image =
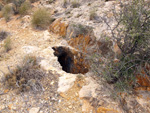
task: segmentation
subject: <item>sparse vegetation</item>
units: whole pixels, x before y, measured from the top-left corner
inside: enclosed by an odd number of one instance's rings
[[[1,2],[0,3],[0,12],[2,10],[3,6]]]
[[[4,42],[4,48],[7,53],[10,49],[11,51],[11,38],[9,37],[7,37]]]
[[[11,16],[13,13],[12,6],[8,4],[9,5],[5,5],[2,10],[3,17],[4,17],[6,21],[9,21]]]
[[[32,3],[39,1],[40,0],[30,0],[31,4]]]
[[[77,0],[73,0],[71,3],[73,8],[76,8],[80,6],[80,4]]]
[[[128,93],[134,89],[135,88],[141,86],[139,85],[142,85],[137,82],[137,76],[144,77],[146,72],[146,76],[150,76],[149,68],[146,67],[150,64],[150,38],[149,40],[150,34],[150,23],[150,12],[149,5],[147,4],[142,0],[134,0],[126,4],[121,3],[122,8],[120,12],[116,12],[114,8],[113,15],[117,22],[116,26],[113,28],[110,27],[108,21],[105,19],[103,19],[110,29],[112,34],[112,37],[117,40],[118,45],[122,52],[122,54],[119,58],[119,62],[115,62],[112,60],[112,54],[108,57],[107,62],[100,62],[106,64],[103,68],[104,73],[103,74],[99,72],[99,69],[95,68],[96,69],[93,68],[98,75],[103,75],[108,83],[113,84],[114,84],[115,88],[115,91],[120,92],[124,92]],[[119,40],[124,39],[123,43]],[[117,30],[120,33],[116,33]],[[100,65],[100,64],[101,63],[97,64]]]
[[[31,3],[29,1],[25,1],[24,4],[23,2],[19,8],[19,14],[24,15],[28,14],[28,10],[29,11],[31,7]]]
[[[43,90],[43,88],[40,82],[40,80],[44,77],[46,73],[43,70],[39,69],[37,65],[36,64],[36,57],[34,56],[26,56],[23,61],[21,65],[16,67],[16,69],[12,70],[9,68],[7,69],[11,72],[10,73],[5,75],[5,82],[8,86],[8,87],[16,89],[19,89],[17,90],[23,92],[31,90],[34,91],[39,91]]]
[[[96,11],[95,9],[94,9],[90,11],[90,20],[94,20],[96,17],[97,16]]]
[[[42,8],[43,9],[39,9],[36,11],[35,12],[33,15],[31,22],[34,27],[39,28],[45,28],[51,23],[52,19],[51,20],[51,15],[46,9]]]
[[[8,32],[1,30],[0,33],[0,41],[4,40],[8,35]]]

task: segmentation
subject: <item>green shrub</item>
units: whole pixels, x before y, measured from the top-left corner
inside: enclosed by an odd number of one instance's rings
[[[40,0],[30,0],[31,4],[32,3],[39,1]]]
[[[3,6],[1,2],[0,3],[0,12],[2,10]]]
[[[142,77],[146,76],[142,73],[142,69],[150,78],[150,73],[149,69],[146,68],[146,64],[150,66],[150,9],[148,4],[146,4],[144,0],[133,0],[126,3],[121,3],[121,10],[117,12],[114,8],[113,12],[113,16],[116,21],[116,26],[113,26],[113,29],[109,24],[108,17],[102,17],[103,21],[107,24],[110,29],[112,34],[112,38],[116,40],[117,45],[118,45],[122,52],[120,56],[118,58],[118,62],[114,61],[114,57],[113,52],[109,52],[109,53],[104,60],[100,61],[97,59],[102,58],[102,56],[97,53],[94,54],[96,55],[91,56],[91,69],[98,75],[105,79],[109,84],[113,84],[115,89],[114,91],[117,95],[118,92],[122,92],[131,93],[134,89],[140,85],[137,81],[137,75],[144,76]]]
[[[29,11],[31,7],[31,3],[27,1],[23,3],[22,3],[19,9],[19,14],[24,15],[28,14],[28,10]]]
[[[46,28],[51,22],[51,16],[49,12],[45,9],[39,9],[36,11],[35,12],[33,15],[31,22],[33,26],[38,28],[38,27],[42,28]]]
[[[7,38],[8,34],[8,32],[1,30],[0,33],[0,41],[5,40],[3,39]]]
[[[5,5],[2,10],[2,14],[6,21],[10,21],[9,20],[13,12],[12,10],[12,6],[10,5]]]
[[[133,90],[137,85],[136,79],[136,75],[141,74],[141,76],[144,76],[141,72],[143,68],[148,75],[150,75],[150,72],[146,69],[145,64],[150,64],[150,38],[150,23],[150,9],[148,4],[146,4],[144,0],[133,0],[128,3],[129,4],[123,4],[122,2],[122,9],[119,14],[119,15],[114,14],[114,15],[118,21],[118,26],[116,26],[117,30],[123,34],[119,35],[113,35],[118,41],[119,42],[120,39],[124,39],[124,42],[122,42],[118,43],[119,48],[122,50],[122,58],[121,56],[118,63],[111,62],[111,67],[109,64],[108,67],[110,70],[106,75],[110,77],[115,85],[119,92],[120,91],[128,92]],[[119,16],[119,18],[116,17]],[[111,32],[114,33],[114,31]]]
[[[10,49],[11,51],[11,41],[10,37],[7,37],[4,42],[4,48],[7,53]]]
[[[73,0],[71,3],[73,8],[77,8],[81,5],[80,4],[77,0]]]

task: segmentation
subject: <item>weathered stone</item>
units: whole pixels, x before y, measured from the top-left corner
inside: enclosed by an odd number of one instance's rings
[[[61,36],[66,36],[66,29],[67,31],[68,24],[64,23],[61,22],[62,19],[61,18],[56,20],[50,25],[49,30],[49,31],[55,33],[55,34],[59,34]]]
[[[23,46],[22,48],[25,54],[30,54],[35,52],[39,50],[39,48],[35,46]]]
[[[96,90],[99,86],[96,82],[97,81],[95,81],[91,78],[86,78],[86,79],[89,84],[85,86],[83,86],[79,93],[79,97],[82,98],[88,98],[92,97],[96,98],[97,95]]]
[[[146,90],[150,91],[150,78],[146,73],[144,69],[143,68],[140,75],[139,73],[136,77],[137,81],[137,83],[141,86],[136,88],[138,90]],[[150,68],[147,69],[150,70]],[[142,75],[141,76],[141,74],[142,74]]]
[[[57,91],[60,92],[65,92],[71,88],[73,86],[76,79],[76,76],[71,74],[66,74],[66,75],[59,77],[59,81],[58,86],[59,87]]]
[[[102,112],[107,113],[118,113],[118,111],[110,108],[100,107],[98,109],[97,107],[97,112],[95,113],[104,113]]]
[[[40,109],[40,107],[33,107],[35,108],[31,108],[29,112],[30,113],[38,113]]]

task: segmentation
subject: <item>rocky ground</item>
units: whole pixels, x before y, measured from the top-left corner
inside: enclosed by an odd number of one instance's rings
[[[41,30],[35,29],[31,26],[31,15],[27,15],[22,17],[18,16],[20,15],[12,16],[11,21],[7,22],[2,18],[0,18],[0,29],[8,32],[11,38],[11,50],[7,52],[3,49],[4,40],[0,42],[0,113],[150,113],[150,94],[149,90],[138,90],[136,94],[132,95],[118,94],[119,99],[115,100],[112,94],[113,90],[113,86],[103,82],[100,78],[96,76],[89,70],[87,71],[89,65],[85,64],[79,65],[84,59],[80,56],[84,57],[78,47],[82,45],[82,48],[87,54],[94,50],[90,48],[95,48],[96,42],[102,42],[103,39],[101,33],[110,33],[106,26],[102,21],[101,17],[107,12],[107,16],[109,17],[112,27],[113,25],[112,13],[108,11],[115,6],[119,9],[119,4],[115,1],[110,1],[106,2],[102,0],[81,0],[79,8],[73,8],[71,3],[64,4],[64,0],[57,0],[49,5],[46,0],[42,0],[32,4],[34,6],[33,10],[34,10],[40,7],[46,7],[51,9],[52,15],[56,20],[50,27],[45,30]],[[16,69],[17,65],[20,65],[23,60],[27,55],[36,56],[36,65],[43,71],[40,73],[44,73],[42,77],[39,81],[41,88],[37,89],[31,89],[31,90],[22,92],[15,87],[9,87],[5,82],[5,74],[10,73],[10,70]],[[77,24],[81,24],[88,27],[88,32],[92,38],[85,42],[81,40],[85,36],[75,36],[81,33],[76,30],[76,34],[72,34],[78,39],[69,39],[70,33],[66,29],[67,25],[71,30],[72,28],[71,23]],[[61,49],[68,54],[72,59],[72,55],[76,61],[77,60],[73,67],[69,71],[65,68],[68,72],[65,72],[59,61],[57,52],[59,52],[58,47],[62,47]],[[106,51],[110,51],[109,44],[105,45],[109,47],[102,46],[101,51],[104,55]],[[90,19],[90,14],[91,10],[95,10],[96,14],[97,14],[94,19]],[[65,39],[64,34],[68,36]],[[93,31],[89,30],[93,27]],[[60,29],[63,27],[62,32]],[[33,81],[30,82],[34,83]]]

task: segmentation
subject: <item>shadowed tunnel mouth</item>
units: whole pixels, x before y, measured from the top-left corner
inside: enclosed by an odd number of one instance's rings
[[[84,74],[88,72],[88,68],[86,68],[80,61],[80,65],[79,63],[75,63],[74,59],[76,55],[72,53],[72,52],[68,47],[58,46],[60,47],[55,47],[51,48],[54,50],[54,55],[58,57],[58,61],[62,67],[63,70],[68,73],[76,74],[80,73]]]

